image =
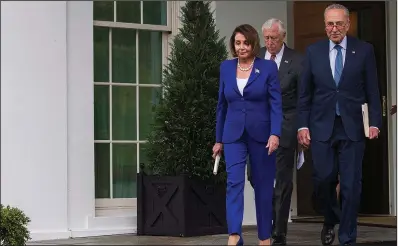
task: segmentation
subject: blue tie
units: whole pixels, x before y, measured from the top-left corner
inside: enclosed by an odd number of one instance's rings
[[[342,47],[340,45],[336,45],[334,48],[338,51],[337,52],[335,63],[334,78],[336,85],[336,87],[338,87],[340,80],[343,68],[343,63],[342,50],[341,52]],[[338,102],[336,104],[336,114],[340,116],[340,112]]]

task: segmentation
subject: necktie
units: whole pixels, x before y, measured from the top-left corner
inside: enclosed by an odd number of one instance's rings
[[[334,48],[338,51],[337,52],[335,63],[334,78],[336,85],[336,87],[338,87],[340,80],[343,68],[343,63],[342,50],[341,52],[342,47],[340,45],[336,45]],[[340,116],[340,112],[338,102],[336,104],[336,114]]]
[[[271,60],[275,61],[276,55],[272,54],[271,56]]]

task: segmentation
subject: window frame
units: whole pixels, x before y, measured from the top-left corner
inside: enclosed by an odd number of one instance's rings
[[[116,1],[113,1],[114,5],[114,21],[101,21],[93,20],[93,27],[104,27],[109,28],[109,82],[97,82],[93,81],[93,90],[96,85],[108,86],[109,90],[109,107],[110,120],[109,125],[110,133],[109,140],[94,140],[92,144],[101,143],[109,143],[110,153],[110,198],[95,198],[95,204],[96,216],[107,216],[115,214],[115,210],[119,210],[129,215],[136,214],[137,208],[137,198],[113,198],[113,174],[112,170],[113,166],[113,150],[112,143],[127,143],[136,144],[137,166],[137,173],[139,172],[140,154],[140,145],[146,143],[146,140],[140,140],[139,135],[140,128],[139,111],[139,88],[145,87],[154,88],[160,88],[162,84],[139,84],[139,75],[139,30],[157,31],[162,32],[162,65],[163,69],[167,65],[170,52],[170,43],[173,37],[178,31],[180,23],[180,10],[185,1],[167,1],[167,25],[158,25],[116,22]],[[112,83],[112,30],[115,28],[124,28],[137,30],[136,35],[136,60],[136,83]],[[136,88],[136,122],[137,140],[112,140],[112,86],[132,86]],[[143,22],[143,1],[140,1],[141,23]],[[94,68],[94,60],[93,65]]]

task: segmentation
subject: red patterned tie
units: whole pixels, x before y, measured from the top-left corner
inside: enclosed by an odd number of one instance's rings
[[[271,60],[275,61],[276,55],[272,54],[271,56]]]

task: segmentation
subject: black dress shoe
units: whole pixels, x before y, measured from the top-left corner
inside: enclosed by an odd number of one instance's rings
[[[274,234],[273,239],[272,245],[286,245],[286,236],[284,235],[275,235]]]
[[[329,245],[333,244],[334,240],[335,240],[335,236],[334,227],[330,226],[323,226],[322,232],[321,233],[321,237],[322,245]]]

